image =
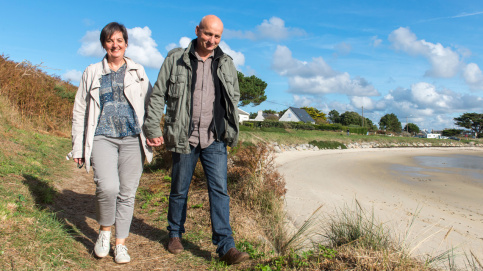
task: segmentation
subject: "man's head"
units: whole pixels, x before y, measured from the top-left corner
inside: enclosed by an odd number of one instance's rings
[[[213,15],[204,16],[195,30],[197,38],[198,36],[196,50],[200,56],[206,56],[210,54],[214,50],[215,50],[219,43],[220,42],[223,30],[223,24],[221,20],[217,16]]]

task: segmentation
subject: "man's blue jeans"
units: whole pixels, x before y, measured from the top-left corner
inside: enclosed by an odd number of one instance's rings
[[[199,145],[196,147],[191,146],[191,154],[172,153],[172,158],[173,162],[171,188],[168,212],[168,224],[169,237],[181,237],[185,231],[184,224],[186,220],[187,200],[187,196],[190,185],[196,164],[199,158],[202,164],[207,181],[210,204],[210,212],[212,228],[212,240],[213,244],[218,246],[216,252],[221,256],[225,254],[231,248],[235,246],[229,221],[229,203],[230,199],[227,190],[227,151],[226,144],[222,142],[216,141],[206,148],[202,150]]]

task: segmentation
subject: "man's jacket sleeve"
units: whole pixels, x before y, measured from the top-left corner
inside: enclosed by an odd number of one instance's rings
[[[160,122],[162,118],[164,110],[166,97],[169,82],[171,67],[173,62],[167,57],[164,62],[161,68],[156,82],[152,90],[152,93],[148,104],[147,111],[147,115],[145,120],[144,125],[145,134],[147,138],[157,138],[162,136],[163,134],[160,127]]]

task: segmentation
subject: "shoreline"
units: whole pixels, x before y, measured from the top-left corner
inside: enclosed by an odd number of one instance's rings
[[[481,181],[462,174],[464,170],[449,170],[440,167],[436,170],[418,165],[413,157],[423,156],[475,155],[483,158],[483,149],[478,147],[454,148],[442,147],[420,148],[406,148],[326,150],[316,151],[289,151],[276,154],[277,169],[285,178],[287,190],[286,199],[286,211],[297,228],[322,204],[322,214],[332,214],[346,206],[353,207],[355,200],[367,211],[373,211],[376,218],[404,238],[409,249],[415,248],[413,256],[430,255],[434,256],[457,245],[462,251],[472,251],[479,259],[483,261],[483,185]],[[394,165],[409,167],[419,167],[424,176],[412,176],[394,168]],[[410,225],[414,217],[414,224]]]

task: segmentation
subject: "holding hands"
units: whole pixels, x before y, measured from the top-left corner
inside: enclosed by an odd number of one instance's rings
[[[146,141],[147,139],[147,144],[152,147],[162,146],[160,145],[164,144],[164,140],[162,136],[157,138],[151,138],[153,139],[147,138]]]

